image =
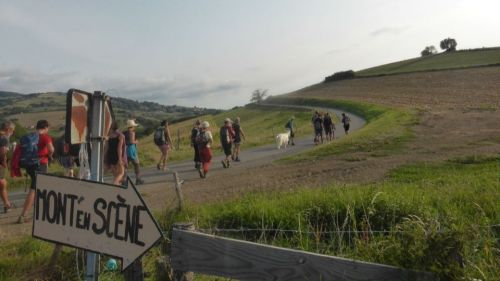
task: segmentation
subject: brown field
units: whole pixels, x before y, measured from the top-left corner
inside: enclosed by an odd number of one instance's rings
[[[57,129],[61,127],[64,127],[65,123],[65,118],[66,114],[65,111],[51,111],[47,112],[24,113],[12,115],[7,118],[13,120],[18,120],[19,124],[26,128],[30,128],[35,126],[38,120],[44,119],[48,121],[52,129]]]

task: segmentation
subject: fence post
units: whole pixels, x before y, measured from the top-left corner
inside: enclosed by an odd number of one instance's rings
[[[178,200],[178,209],[180,212],[183,208],[183,196],[181,188],[181,182],[178,175],[178,172],[174,172],[173,174],[174,180],[174,184],[176,193]]]
[[[174,270],[173,273],[173,281],[193,281],[194,279],[194,274],[193,272],[189,272]],[[192,223],[175,223],[172,227],[181,230],[195,230],[194,224]]]
[[[180,129],[178,129],[177,134],[177,145],[176,149],[179,150],[180,148]]]

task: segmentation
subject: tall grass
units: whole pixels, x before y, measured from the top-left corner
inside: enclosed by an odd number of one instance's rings
[[[500,158],[492,158],[471,164],[449,162],[437,165],[419,164],[403,167],[392,171],[384,182],[365,185],[330,185],[318,190],[306,189],[291,193],[253,194],[231,202],[198,206],[194,206],[164,222],[167,229],[173,220],[187,220],[195,222],[198,228],[233,237],[327,254],[341,256],[437,273],[444,280],[459,280],[463,277],[493,280],[500,275],[499,243],[500,229],[498,225],[500,221],[500,179],[497,174],[500,167]]]

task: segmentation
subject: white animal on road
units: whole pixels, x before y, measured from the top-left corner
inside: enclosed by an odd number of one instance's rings
[[[277,149],[281,149],[281,147],[282,147],[286,148],[289,141],[290,135],[290,130],[286,130],[288,131],[285,133],[281,133],[276,136],[276,141]]]

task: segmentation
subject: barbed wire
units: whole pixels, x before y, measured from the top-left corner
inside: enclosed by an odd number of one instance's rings
[[[243,228],[197,228],[196,231],[203,233],[209,234],[216,233],[231,233],[254,232],[271,232],[301,234],[316,234],[314,235],[323,234],[365,234],[369,233],[380,234],[406,233],[411,231],[399,230],[340,230],[318,231],[291,229],[269,228],[247,228],[241,227]],[[500,227],[500,224],[495,224],[493,225],[485,225],[475,226],[478,228],[491,228]],[[445,233],[453,231],[451,230],[441,230],[437,231],[434,231],[434,233]],[[170,232],[166,230],[162,230],[164,235]]]

